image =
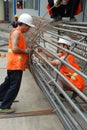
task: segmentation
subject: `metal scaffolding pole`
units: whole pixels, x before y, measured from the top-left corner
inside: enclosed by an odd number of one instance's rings
[[[86,0],[84,0],[83,3],[83,11],[82,22],[86,21],[85,20],[85,14],[86,4]]]

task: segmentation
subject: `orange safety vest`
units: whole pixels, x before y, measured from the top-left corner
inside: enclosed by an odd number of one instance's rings
[[[50,16],[53,16],[53,13],[50,5],[49,2],[46,6],[46,10],[47,9]]]
[[[85,84],[84,79],[81,75],[77,74],[75,71],[63,64],[61,67],[60,72],[73,84],[80,90],[83,90],[85,88]],[[67,59],[68,63],[74,67],[78,70],[80,70],[80,68],[73,55],[68,55]]]
[[[81,3],[79,3],[76,11],[75,14],[76,15],[80,14],[82,11]]]
[[[8,70],[25,70],[28,56],[26,55],[28,54],[14,53],[12,50],[12,43],[11,38],[10,38],[12,34],[16,29],[14,29],[11,33],[9,39],[8,53],[7,69]],[[22,33],[18,28],[17,30],[18,30],[20,34],[19,45],[18,43],[18,48],[22,49],[26,49],[26,44]]]

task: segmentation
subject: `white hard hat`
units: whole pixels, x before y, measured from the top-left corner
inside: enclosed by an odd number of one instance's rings
[[[71,38],[67,36],[63,36],[62,38],[59,38],[58,43],[61,43],[66,45],[71,46],[72,44],[70,40],[71,40]]]
[[[35,25],[33,25],[33,20],[31,16],[28,14],[25,13],[21,14],[18,20],[18,21],[23,23],[32,27],[35,27]]]

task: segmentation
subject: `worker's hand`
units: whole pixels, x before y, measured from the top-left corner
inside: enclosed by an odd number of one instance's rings
[[[53,59],[53,64],[57,66],[60,65],[60,61],[56,59],[54,61]]]
[[[42,52],[43,49],[40,47],[38,48],[38,52]]]
[[[54,6],[57,7],[61,5],[62,1],[63,0],[54,0]]]
[[[60,53],[57,53],[57,56],[60,57],[63,55],[61,51]]]

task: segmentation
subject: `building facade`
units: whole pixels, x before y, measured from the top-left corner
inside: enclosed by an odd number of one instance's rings
[[[19,15],[23,13],[28,13],[33,16],[44,16],[50,18],[49,13],[48,15],[46,7],[48,0],[0,0],[0,13],[1,11],[0,17],[0,21],[11,21],[13,18],[14,14],[18,13],[17,14]],[[84,21],[85,21],[87,20],[87,16],[86,13],[82,14],[84,13],[82,12],[80,15],[76,16],[78,20],[78,21],[82,21],[84,15],[84,17],[85,18]],[[86,7],[85,11],[86,12],[87,10],[87,6],[84,7]],[[86,2],[86,6],[87,4],[86,0],[82,0]]]
[[[4,4],[3,0],[0,0],[0,22],[3,22],[4,20]]]
[[[2,8],[0,8],[1,11],[2,9],[3,18],[1,16],[0,21],[2,18],[2,20],[7,21],[11,21],[13,18],[14,14],[18,13],[17,14],[19,15],[23,13],[28,13],[33,16],[42,16],[47,12],[46,8],[47,0],[43,1],[45,0],[0,0],[0,4]],[[48,17],[49,17],[48,13],[47,16]]]
[[[20,15],[20,14],[26,12],[24,13],[28,13],[33,16],[33,15],[36,16],[42,16],[47,12],[46,8],[47,0],[18,0],[16,1],[21,3],[21,5],[22,9],[18,8],[20,9],[16,8],[16,12]],[[49,17],[49,15],[46,16]]]

